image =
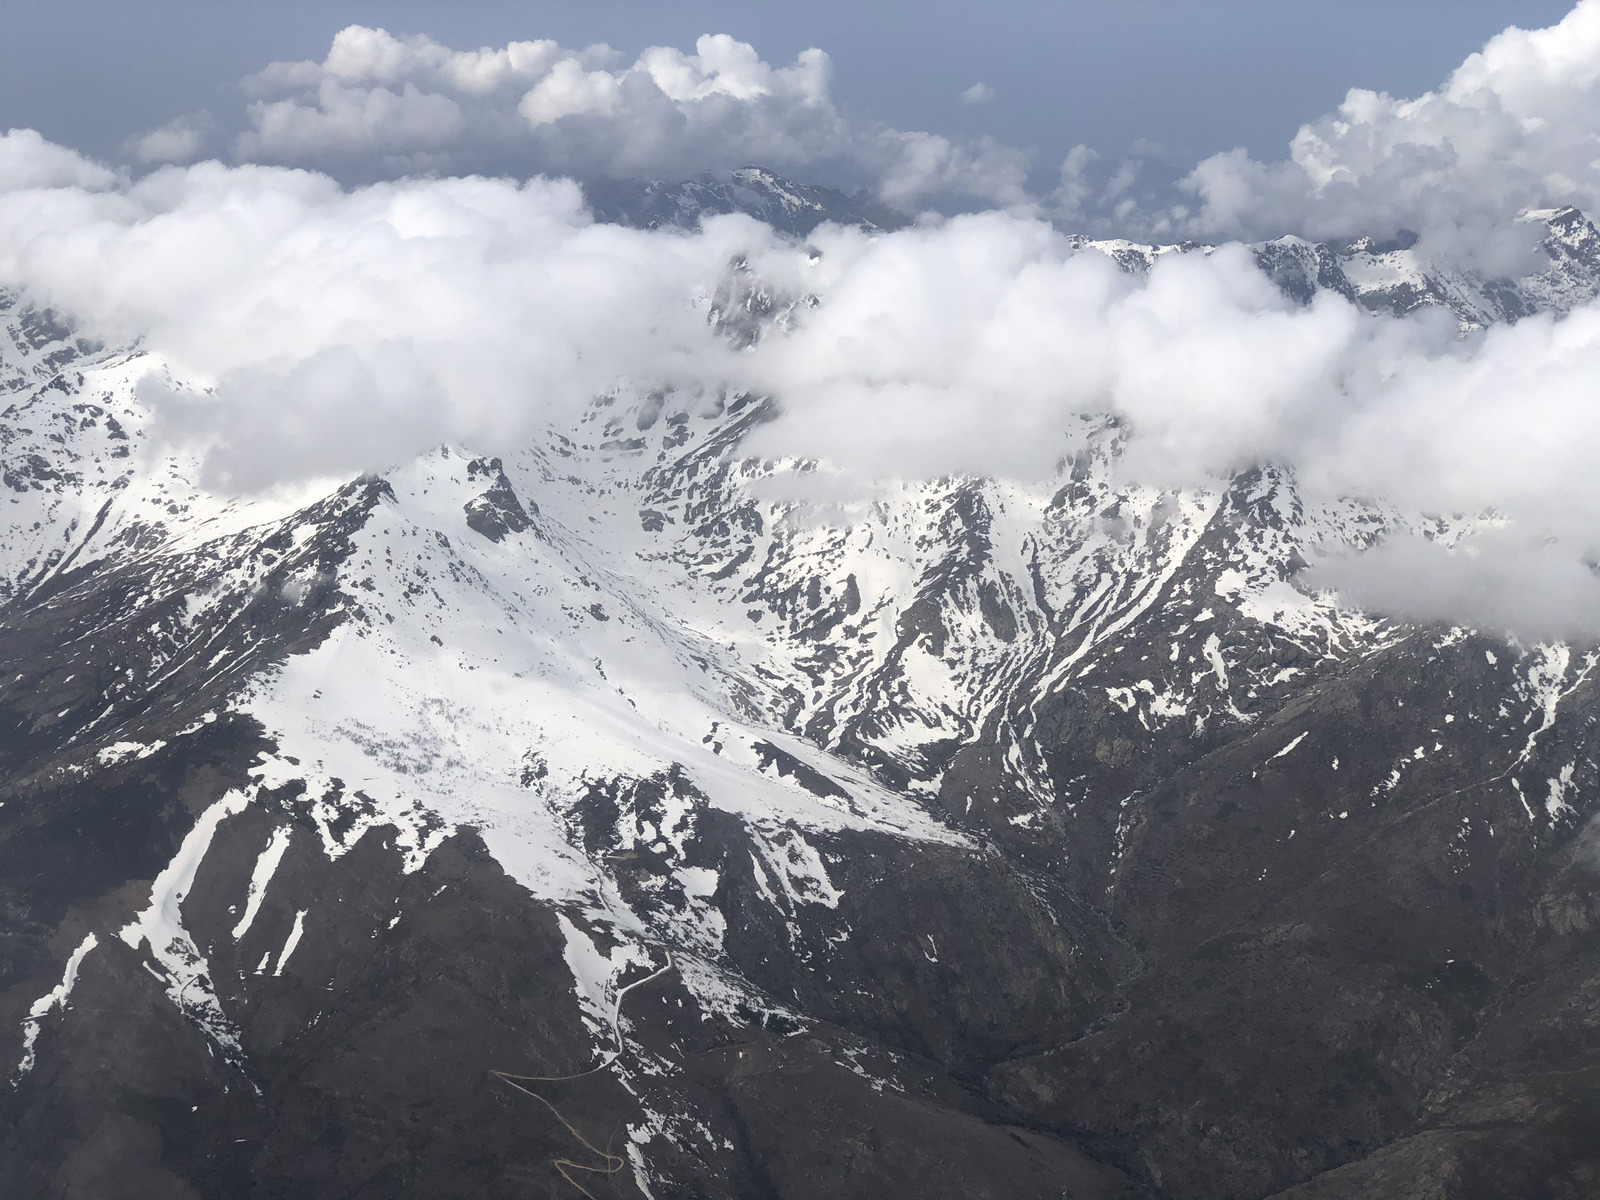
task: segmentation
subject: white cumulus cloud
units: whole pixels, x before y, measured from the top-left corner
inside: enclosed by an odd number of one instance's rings
[[[0,191],[42,188],[74,188],[98,190],[113,186],[118,178],[115,172],[65,147],[49,142],[33,129],[11,129],[0,137]]]
[[[1421,234],[1426,253],[1475,263],[1491,273],[1511,273],[1526,260],[1530,233],[1513,222],[1521,210],[1570,204],[1590,210],[1600,207],[1600,0],[1581,0],[1559,24],[1534,31],[1509,27],[1464,61],[1438,89],[1410,99],[1353,88],[1336,111],[1301,127],[1283,160],[1262,162],[1237,149],[1212,156],[1193,168],[1164,203],[1126,204],[1113,186],[1097,211],[1085,182],[1090,161],[1082,155],[1066,164],[1059,199],[1067,216],[1111,216],[1132,231],[1170,239],[1266,238],[1292,232],[1316,239],[1392,236],[1403,230]]]
[[[339,32],[322,62],[275,63],[246,80],[248,125],[231,143],[237,161],[310,165],[350,179],[372,179],[421,172],[560,173],[582,178],[680,178],[754,164],[848,186],[867,186],[889,202],[914,206],[937,197],[1004,206],[1028,205],[1026,154],[991,140],[963,140],[846,119],[831,98],[832,62],[819,48],[802,51],[787,67],[767,64],[752,46],[723,34],[699,37],[692,54],[666,45],[647,48],[630,63],[604,44],[574,50],[543,39],[472,51],[456,51],[424,36],[399,37],[381,29],[352,26]],[[137,144],[147,161],[179,161],[178,129],[156,130]]]

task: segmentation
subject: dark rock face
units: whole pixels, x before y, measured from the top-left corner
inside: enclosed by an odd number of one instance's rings
[[[462,506],[468,528],[494,542],[500,542],[509,533],[519,533],[531,527],[530,517],[504,473],[499,459],[478,459],[468,464],[468,478],[483,478],[490,481],[489,489]]]
[[[1346,275],[1339,261],[1340,256],[1329,246],[1303,243],[1298,239],[1284,238],[1254,247],[1254,256],[1258,265],[1289,297],[1302,304],[1309,304],[1319,292],[1330,291],[1358,302],[1358,292]]]
[[[1126,990],[1127,1010],[1104,1031],[1038,1058],[1008,1063],[994,1077],[1001,1092],[1050,1120],[1122,1146],[1113,1158],[1143,1158],[1153,1179],[1176,1196],[1267,1194],[1305,1176],[1372,1153],[1419,1127],[1451,1127],[1441,1108],[1444,1094],[1498,1090],[1481,1068],[1481,1037],[1525,986],[1552,938],[1538,911],[1553,900],[1585,910],[1594,903],[1594,880],[1567,867],[1571,851],[1554,851],[1506,781],[1512,756],[1475,736],[1441,739],[1436,721],[1452,700],[1494,693],[1481,645],[1467,642],[1426,658],[1405,643],[1333,679],[1240,744],[1219,748],[1140,800],[1135,850],[1118,869],[1111,902],[1146,969]],[[1571,1079],[1524,1082],[1543,1095],[1496,1133],[1507,1147],[1545,1143],[1551,1134],[1534,1105],[1565,1109]],[[1430,749],[1446,744],[1391,791],[1339,787],[1323,764],[1370,779],[1413,746]],[[1553,726],[1539,757],[1588,759],[1593,754],[1589,719]],[[1264,751],[1302,735],[1281,766]],[[1580,712],[1591,694],[1587,683],[1569,701]],[[1275,1080],[1271,1087],[1238,1087],[1240,1079]]]
[[[764,489],[784,468],[745,457],[739,439],[772,411],[763,397],[602,396],[577,425],[503,461],[447,451],[341,488],[291,513],[221,509],[125,452],[143,437],[133,359],[81,346],[12,297],[1,430],[8,522],[0,534],[0,1023],[0,1195],[70,1197],[858,1196],[1156,1198],[1592,1197],[1600,1185],[1600,754],[1594,650],[1379,622],[1296,584],[1319,545],[1364,546],[1406,518],[1353,504],[1317,509],[1270,467],[1164,495],[1117,484],[1118,427],[1085,428],[1077,456],[1043,495],[970,478],[906,486],[858,519],[816,522]],[[1287,243],[1260,252],[1284,290],[1341,289],[1342,252]],[[722,326],[730,338],[766,336],[793,306],[733,269]],[[1588,264],[1593,227],[1557,213],[1550,236]]]

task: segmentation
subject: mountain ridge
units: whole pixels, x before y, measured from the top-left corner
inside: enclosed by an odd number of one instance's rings
[[[1337,293],[1369,312],[1403,316],[1431,305],[1450,309],[1465,329],[1479,329],[1542,312],[1565,312],[1600,295],[1600,233],[1580,209],[1570,206],[1526,211],[1521,222],[1546,228],[1536,247],[1550,261],[1547,268],[1519,278],[1493,276],[1419,257],[1415,234],[1380,243],[1368,238],[1316,243],[1291,234],[1248,245],[1257,265],[1294,301],[1308,304],[1319,290]],[[796,184],[760,167],[747,167],[722,175],[711,173],[686,181],[598,181],[584,189],[596,220],[640,228],[696,229],[703,217],[742,212],[789,236],[804,238],[823,222],[859,227],[872,234],[911,226],[915,218],[860,194],[850,195],[830,188]],[[1191,242],[1156,244],[1121,238],[1088,237],[1063,227],[1075,248],[1096,250],[1111,257],[1125,272],[1144,273],[1160,258],[1173,253],[1208,253],[1213,247]]]

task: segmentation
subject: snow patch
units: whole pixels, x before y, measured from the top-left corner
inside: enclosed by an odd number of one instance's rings
[[[304,918],[309,910],[297,910],[292,929],[285,943],[272,973],[274,977],[280,977],[289,959],[301,940],[304,930]]]
[[[60,983],[31,1005],[28,1016],[23,1023],[23,1053],[16,1072],[18,1080],[32,1069],[35,1063],[35,1044],[41,1030],[43,1021],[55,1007],[65,1011],[68,1000],[75,986],[79,970],[85,958],[99,943],[95,933],[89,933],[70,956]]]
[[[145,944],[155,965],[145,964],[180,1013],[200,1027],[234,1065],[242,1067],[244,1059],[236,1027],[223,1010],[212,985],[208,962],[184,926],[181,907],[220,823],[244,810],[249,802],[243,793],[234,790],[210,806],[198,818],[174,857],[152,883],[150,906],[118,933],[122,940],[135,951]]]
[[[1272,756],[1269,760],[1281,758],[1293,751],[1308,735],[1309,731],[1305,731],[1296,737]],[[1335,769],[1337,769],[1337,760],[1334,760]]]
[[[230,933],[235,943],[249,930],[260,908],[266,888],[274,875],[291,838],[291,829],[286,826],[274,830],[270,840],[257,859],[248,888],[245,912]]]

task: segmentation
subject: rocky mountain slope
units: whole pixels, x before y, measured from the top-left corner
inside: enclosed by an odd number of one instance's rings
[[[1119,427],[1085,421],[1058,478],[1034,489],[964,477],[888,485],[868,502],[823,510],[791,499],[817,463],[750,458],[740,444],[775,400],[643,390],[598,397],[577,423],[501,459],[453,446],[374,475],[265,500],[220,502],[198,486],[198,463],[155,449],[136,381],[163,366],[141,351],[91,346],[19,295],[4,296],[0,345],[0,1027],[11,1031],[0,1095],[0,1195],[80,1197],[819,1196],[1182,1197],[1592,1196],[1600,1185],[1600,844],[1595,650],[1379,621],[1297,583],[1305,565],[1425,519],[1354,502],[1316,506],[1268,467],[1176,493],[1116,485]],[[1500,287],[1411,261],[1409,250],[1271,243],[1256,252],[1285,289],[1337,288],[1378,312],[1444,302],[1465,322],[1505,319],[1594,295],[1600,239],[1580,214],[1555,213],[1549,273]],[[772,299],[735,271],[707,314],[740,340],[772,335]],[[1161,249],[1101,243],[1135,270]]]

